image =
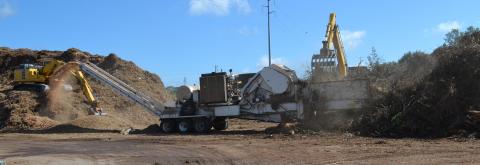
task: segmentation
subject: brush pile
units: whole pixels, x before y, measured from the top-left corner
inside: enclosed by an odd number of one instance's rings
[[[390,74],[397,77],[386,80],[383,86],[376,84],[378,88],[384,90],[377,90],[375,99],[370,103],[371,107],[367,108],[359,118],[352,125],[351,130],[361,135],[370,136],[395,137],[442,137],[455,135],[472,136],[479,136],[480,128],[479,120],[480,100],[480,31],[464,35],[454,44],[442,46],[438,48],[430,55],[425,56],[420,58],[427,58],[434,63],[422,63],[411,68],[415,70],[408,69],[402,74],[412,76],[396,76],[399,74]],[[409,63],[418,62],[418,60],[409,60],[404,62]],[[425,75],[423,76],[416,75],[419,70]]]

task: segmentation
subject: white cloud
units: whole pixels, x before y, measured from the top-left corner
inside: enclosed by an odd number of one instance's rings
[[[0,18],[5,18],[14,14],[14,11],[10,4],[7,0],[0,0]]]
[[[350,50],[354,49],[361,43],[363,39],[366,35],[366,31],[352,31],[346,30],[341,32],[342,38],[342,40],[346,49],[350,49]]]
[[[288,63],[288,62],[285,58],[281,57],[272,57],[271,63],[274,64],[278,64],[287,65]],[[258,64],[257,62],[257,67],[262,68],[268,66],[268,56],[262,56],[259,60]]]
[[[457,21],[447,21],[449,22],[444,22],[439,24],[438,26],[437,24],[436,31],[444,33],[447,33],[454,29],[459,29],[461,28],[461,24]]]
[[[232,8],[236,8],[238,12],[243,14],[247,14],[252,11],[249,3],[248,0],[190,0],[190,8],[189,10],[191,14],[195,15],[212,14],[217,15],[221,15],[221,16],[229,14]]]
[[[237,7],[238,12],[242,13],[243,14],[247,14],[251,12],[251,8],[249,3],[248,0],[233,0],[234,5]]]

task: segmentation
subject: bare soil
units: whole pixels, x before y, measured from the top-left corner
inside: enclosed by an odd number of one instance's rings
[[[149,134],[123,135],[105,132],[95,133],[58,133],[42,134],[32,133],[24,134],[14,133],[0,134],[0,159],[4,160],[9,164],[477,164],[480,160],[480,144],[478,140],[449,138],[425,140],[409,139],[385,139],[360,137],[343,133],[324,133],[288,135],[282,134],[266,134],[263,129],[276,125],[269,123],[233,119],[231,123],[232,127],[225,131],[215,131],[208,134],[190,134],[186,135],[157,133]]]

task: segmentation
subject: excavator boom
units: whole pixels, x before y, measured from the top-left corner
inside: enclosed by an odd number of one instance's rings
[[[340,32],[338,26],[336,25],[334,29],[334,31],[333,44],[336,51],[336,55],[338,64],[339,73],[341,77],[346,77],[347,75],[347,65],[346,60],[345,53],[342,40],[341,41]]]
[[[98,103],[93,93],[93,90],[87,80],[82,71],[79,70],[71,73],[79,80],[80,84],[82,87],[83,92],[87,99],[91,107],[90,109],[93,114],[98,115],[106,115],[106,113],[102,112],[102,109],[98,107]]]
[[[54,74],[57,70],[58,69],[62,66],[65,65],[65,62],[57,60],[53,60],[49,62],[40,70],[42,71],[42,75],[48,78],[50,76]]]
[[[336,26],[336,15],[335,13],[331,13],[329,19],[329,24],[328,22],[325,36],[325,41],[326,41],[323,46],[325,48],[329,48],[331,43],[332,43],[334,36],[334,30]]]
[[[92,91],[93,91],[90,86],[83,73],[84,72],[78,71],[71,73],[79,80],[82,87],[83,91],[89,102],[96,102],[96,100],[94,96]]]

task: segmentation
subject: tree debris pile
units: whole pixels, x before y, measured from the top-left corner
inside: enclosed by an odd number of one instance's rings
[[[414,52],[409,52],[404,55],[398,62],[392,62],[381,64],[374,62],[372,66],[370,66],[370,70],[366,77],[370,80],[372,96],[382,96],[382,94],[386,93],[393,90],[407,88],[412,86],[418,83],[423,80],[426,76],[430,74],[437,64],[437,59],[430,55],[419,51]]]
[[[402,76],[388,80],[389,88],[385,93],[378,92],[379,96],[371,102],[372,107],[368,108],[355,122],[352,126],[351,130],[361,135],[372,136],[397,137],[442,137],[454,135],[479,136],[477,134],[480,130],[478,121],[472,120],[475,116],[471,113],[480,110],[480,32],[475,32],[459,38],[456,44],[445,45],[435,50],[429,57],[437,61],[436,65],[431,72],[416,80],[406,79]],[[407,69],[404,74],[406,75],[410,73]],[[424,70],[429,68],[422,67]]]
[[[118,94],[105,85],[91,78],[87,77],[101,108],[108,113],[108,116],[94,116],[88,115],[88,110],[89,106],[86,97],[83,95],[81,87],[75,78],[71,75],[62,76],[62,83],[71,86],[73,90],[66,90],[60,85],[58,90],[56,85],[46,93],[40,93],[32,91],[15,91],[12,89],[13,85],[13,70],[23,63],[38,63],[41,59],[52,58],[58,59],[66,62],[73,61],[83,61],[87,60],[97,65],[111,74],[138,90],[145,93],[161,102],[167,102],[172,98],[165,89],[160,77],[143,70],[131,62],[125,61],[112,54],[106,57],[98,55],[94,55],[73,48],[66,51],[37,51],[26,49],[18,49],[0,48],[0,129],[17,130],[33,130],[49,128],[56,126],[55,128],[71,128],[69,127],[59,127],[56,125],[70,125],[73,127],[78,127],[99,130],[110,130],[114,129],[118,130],[130,127],[137,128],[143,128],[159,122],[157,117],[145,111],[139,106]]]

